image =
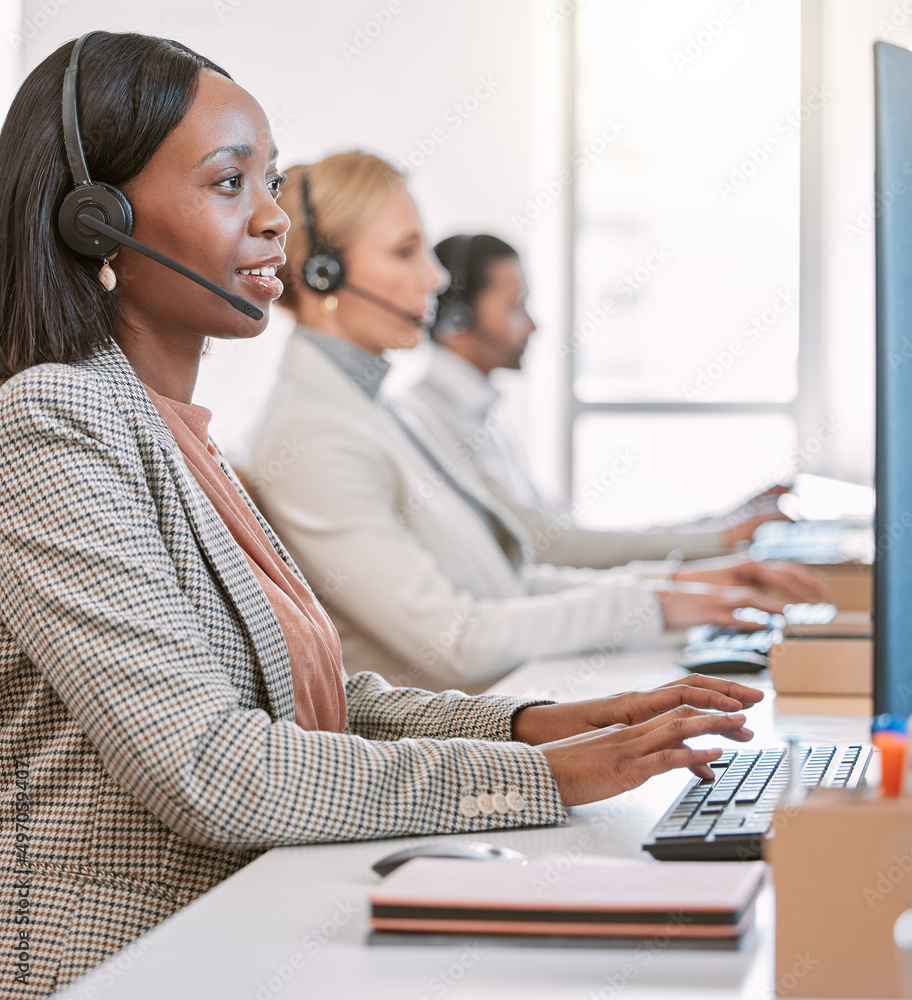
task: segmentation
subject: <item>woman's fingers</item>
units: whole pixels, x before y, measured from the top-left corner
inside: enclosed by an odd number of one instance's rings
[[[750,587],[717,587],[707,586],[705,593],[679,592],[673,590],[657,591],[656,595],[661,605],[666,628],[675,629],[701,624],[734,625],[745,631],[755,630],[766,627],[734,619],[732,613],[736,608],[751,607],[772,614],[781,614],[785,608],[783,603]]]
[[[696,768],[701,777],[709,776],[702,767],[719,756],[719,750],[694,750],[685,744],[688,739],[715,734],[743,742],[754,735],[744,725],[746,717],[741,713],[719,713],[702,711],[683,704],[671,711],[633,726],[618,725],[586,733],[539,747],[548,760],[565,805],[577,805],[608,797],[635,787],[652,776],[674,767]]]
[[[710,709],[723,712],[737,711],[760,701],[764,695],[761,691],[718,678],[708,678],[701,675],[691,675],[681,680],[646,692],[633,692],[620,698],[617,708],[626,713],[627,724],[635,724],[654,717],[682,705],[687,705],[700,709]]]
[[[684,704],[636,725],[627,728],[626,733],[632,746],[638,740],[643,742],[635,749],[641,753],[649,753],[661,747],[675,744],[694,737],[710,734],[721,734],[741,741],[752,738],[753,734],[745,728],[746,716],[740,712],[711,712]]]
[[[814,602],[822,600],[824,593],[823,578],[806,567],[791,563],[769,562],[753,563],[753,581],[754,585],[784,593],[792,599],[802,602]]]
[[[764,699],[764,692],[757,688],[719,676],[710,676],[697,673],[692,673],[683,678],[669,682],[657,689],[685,686],[712,690],[719,693],[738,700],[744,705],[753,705]]]

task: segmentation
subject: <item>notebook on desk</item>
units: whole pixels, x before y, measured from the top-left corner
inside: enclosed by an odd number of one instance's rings
[[[408,862],[386,877],[371,895],[371,927],[376,931],[516,935],[552,935],[643,939],[657,935],[694,940],[738,939],[750,924],[764,876],[763,864],[719,863],[705,865],[682,863],[567,864],[562,871],[549,861],[515,862],[418,858]]]

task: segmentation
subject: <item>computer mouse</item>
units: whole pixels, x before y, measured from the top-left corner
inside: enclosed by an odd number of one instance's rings
[[[768,667],[768,656],[751,650],[723,648],[703,648],[690,651],[686,649],[682,652],[678,665],[689,671],[708,674],[743,673],[756,673]]]
[[[430,841],[383,856],[371,866],[379,876],[385,876],[412,858],[422,857],[427,858],[444,858],[474,860],[506,860],[523,862],[527,860],[526,856],[517,851],[484,842]]]

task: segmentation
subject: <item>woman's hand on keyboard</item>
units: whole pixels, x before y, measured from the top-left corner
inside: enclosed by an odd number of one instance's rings
[[[720,734],[737,741],[748,741],[754,734],[744,726],[746,718],[742,713],[720,714],[685,704],[633,725],[617,724],[538,746],[547,758],[564,805],[573,806],[603,799],[637,787],[650,777],[678,767],[686,767],[699,777],[708,779],[713,776],[709,764],[721,755],[721,749],[692,749],[685,743],[687,739],[710,734]]]
[[[513,738],[536,746],[616,725],[634,726],[681,707],[689,707],[717,712],[738,712],[761,701],[765,695],[761,690],[720,677],[693,674],[650,690],[626,692],[609,697],[550,705],[529,706],[516,713],[513,720]]]
[[[672,581],[705,583],[720,587],[751,588],[764,594],[784,597],[792,601],[811,603],[821,601],[824,595],[824,584],[821,576],[804,565],[782,561],[756,561],[735,557],[724,557],[685,563],[672,577]]]
[[[768,627],[757,623],[753,623],[734,617],[734,611],[744,608],[752,608],[770,614],[783,614],[785,604],[751,587],[720,586],[709,583],[683,581],[675,582],[664,588],[656,587],[655,592],[662,612],[665,628],[672,630],[707,624],[737,627],[748,632]]]

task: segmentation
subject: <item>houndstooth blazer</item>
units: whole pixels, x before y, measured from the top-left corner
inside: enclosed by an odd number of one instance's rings
[[[527,700],[392,688],[374,673],[346,677],[348,727],[343,734],[304,731],[294,723],[290,668],[282,631],[246,560],[187,468],[173,439],[122,353],[113,346],[80,365],[44,365],[27,370],[0,387],[0,761],[3,771],[0,996],[42,997],[74,978],[272,846],[561,822],[566,817],[547,762],[539,750],[511,740],[511,717]],[[284,560],[290,559],[262,517],[260,523]]]

